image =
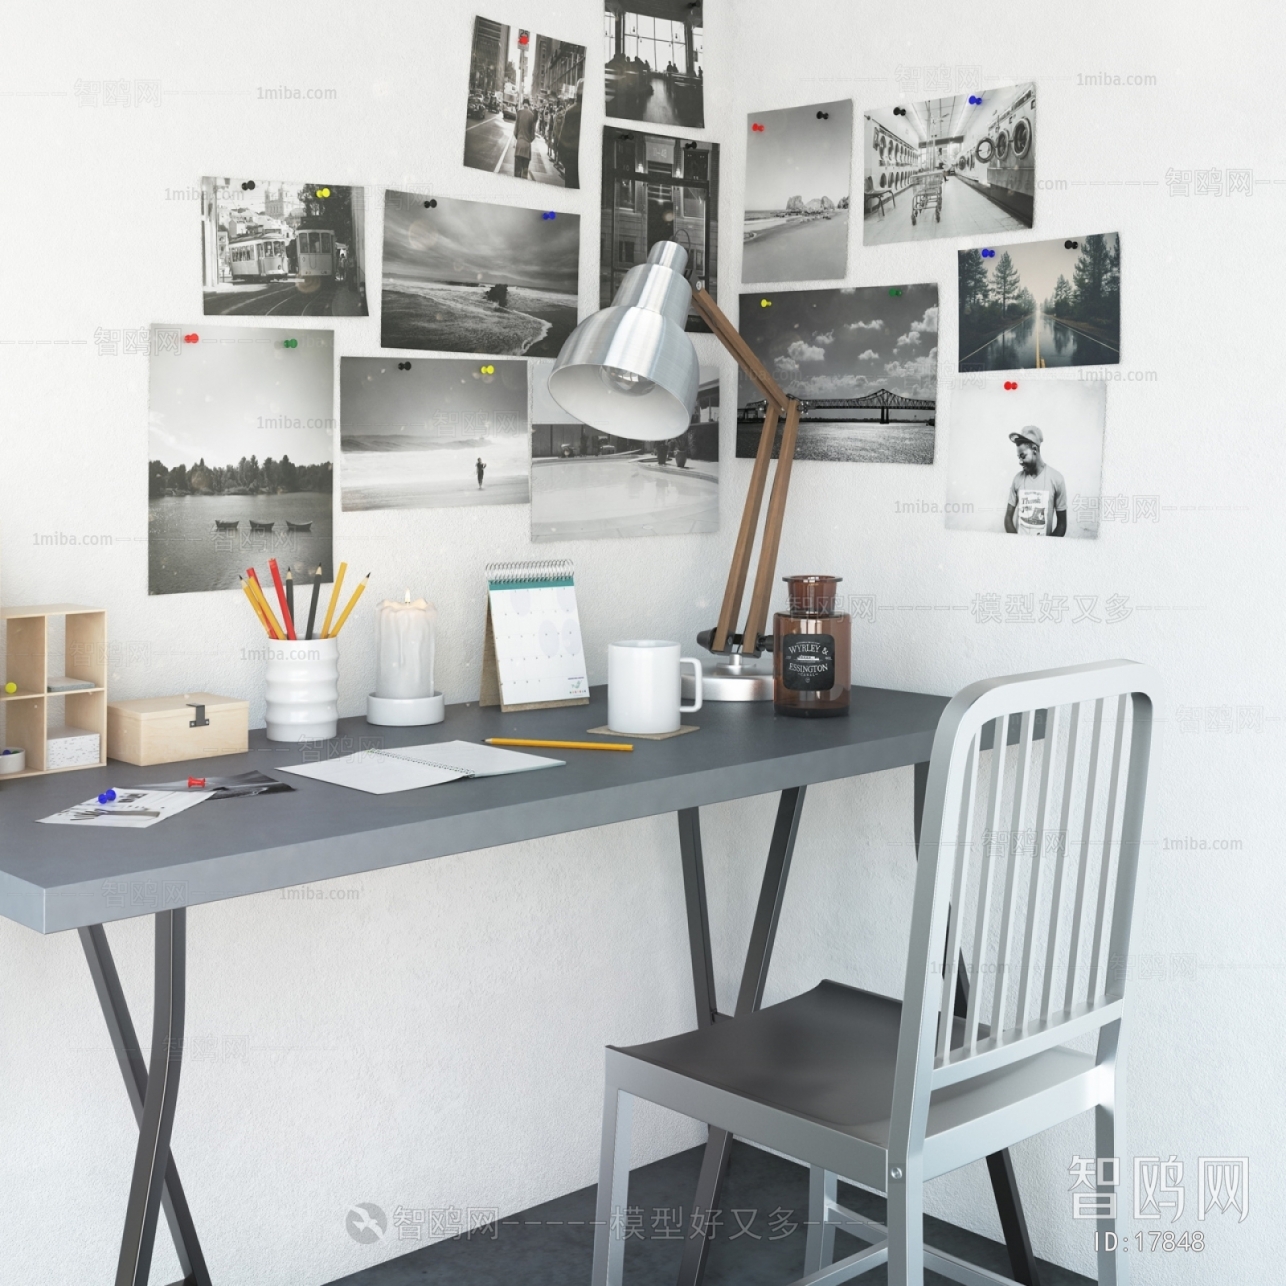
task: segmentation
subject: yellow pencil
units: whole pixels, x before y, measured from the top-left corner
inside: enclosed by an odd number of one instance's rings
[[[342,628],[365,589],[371,575],[369,572],[355,591],[331,632],[323,637],[337,637]]]
[[[486,738],[484,743],[496,746],[513,746],[560,749],[616,751],[632,751],[635,747],[630,743],[593,743],[553,740],[512,738]]]
[[[244,577],[239,577],[241,586],[255,613],[257,618],[270,637],[272,637],[272,630],[255,597]]]
[[[347,562],[341,562],[338,569],[329,600],[327,610],[324,618],[320,638],[328,637],[333,614],[339,601],[339,596],[347,567]]]
[[[285,631],[277,619],[256,577],[252,576],[248,578],[248,583],[270,627],[270,633],[274,639],[286,639]]]

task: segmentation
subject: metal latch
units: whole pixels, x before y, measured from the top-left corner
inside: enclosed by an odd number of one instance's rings
[[[206,716],[204,704],[196,703],[186,703],[189,707],[195,709],[196,713],[196,717],[189,722],[189,727],[194,728],[210,726],[210,721]]]

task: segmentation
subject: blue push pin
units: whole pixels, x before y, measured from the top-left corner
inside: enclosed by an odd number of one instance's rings
[[[98,795],[97,800],[98,804],[105,804],[116,801],[117,796],[114,789],[110,789]]]
[[[970,105],[981,105],[983,99],[979,96],[970,95],[968,101]]]
[[[556,212],[550,211],[542,213],[542,219],[547,220],[554,220],[556,217]]]
[[[991,258],[995,256],[995,253],[993,249],[983,249],[981,252],[981,257],[986,258]]]

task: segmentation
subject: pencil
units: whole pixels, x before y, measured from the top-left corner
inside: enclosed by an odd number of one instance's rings
[[[253,568],[247,569],[247,576],[261,608],[273,631],[273,637],[277,639],[285,639],[285,633],[275,616],[259,581],[256,573]]]
[[[601,751],[632,751],[635,747],[630,743],[590,743],[570,741],[511,738],[485,738],[485,744],[496,746],[512,746]]]
[[[297,636],[294,628],[292,616],[287,601],[281,574],[276,558],[269,558],[269,567],[280,607],[285,628],[285,637],[291,640],[296,640]]]
[[[257,618],[268,634],[270,638],[275,637],[273,630],[262,610],[250,586],[245,579],[239,575],[241,586],[254,611]]]
[[[287,605],[292,622],[295,617],[294,584],[293,577],[293,569],[288,569],[285,577]]]
[[[314,576],[310,607],[307,620],[306,639],[311,640],[313,636],[313,632],[319,601],[319,595],[323,568],[319,565]]]
[[[365,589],[371,575],[369,572],[358,586],[328,637],[337,637],[342,628]]]
[[[336,575],[322,627],[320,638],[328,638],[333,616],[339,601],[339,597],[347,566],[347,562],[341,562]]]

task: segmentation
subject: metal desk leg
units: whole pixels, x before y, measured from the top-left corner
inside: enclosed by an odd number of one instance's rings
[[[176,908],[155,914],[154,1008],[150,1062],[143,1103],[142,1118],[115,1286],[147,1286],[165,1177],[171,1165],[170,1144],[179,1081],[184,1022],[186,908]]]
[[[108,941],[102,924],[79,929],[79,935],[137,1124],[141,1128],[148,1075]],[[211,1280],[172,1155],[166,1166],[162,1203],[183,1273],[181,1286],[211,1286]]]
[[[987,1157],[987,1165],[1014,1279],[1025,1286],[1039,1286],[1037,1268],[1009,1150],[1005,1149]],[[914,804],[913,829],[917,856],[928,782],[929,762],[914,765]],[[967,1003],[969,983],[962,958],[957,978],[957,1011],[963,1013]]]
[[[805,787],[783,790],[764,874],[735,1011],[737,1017],[760,1008],[805,795]],[[678,814],[699,1025],[717,1021],[697,809]],[[733,1137],[725,1131],[710,1127],[678,1278],[679,1286],[700,1286],[710,1245],[710,1216],[717,1210]]]

